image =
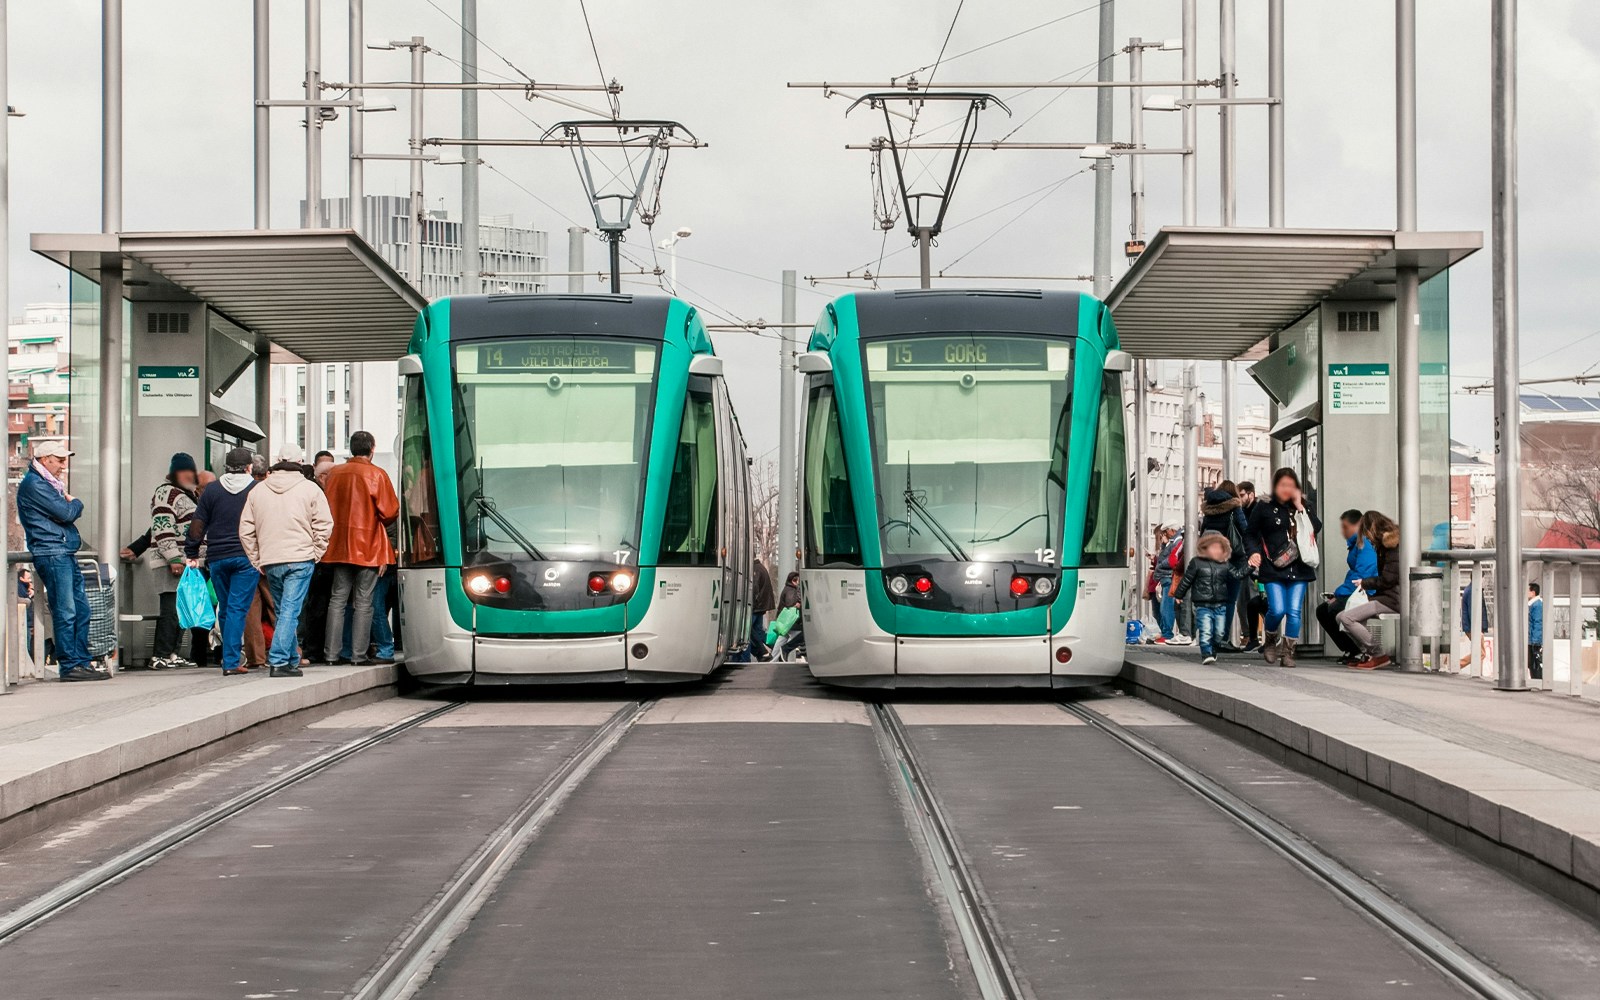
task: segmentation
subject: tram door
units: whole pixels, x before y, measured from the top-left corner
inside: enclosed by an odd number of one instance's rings
[[[750,576],[751,570],[748,474],[742,437],[734,416],[725,383],[719,378],[713,383],[717,424],[719,474],[717,486],[719,529],[718,563],[721,573],[715,603],[720,614],[718,648],[722,656],[745,647],[750,625]]]

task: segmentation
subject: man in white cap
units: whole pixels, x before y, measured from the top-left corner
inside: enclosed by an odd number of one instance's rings
[[[302,677],[297,639],[299,620],[316,564],[326,549],[334,526],[330,508],[322,489],[304,476],[303,454],[296,446],[285,446],[263,482],[247,498],[240,518],[239,539],[250,562],[266,577],[276,611],[275,629],[267,657],[271,677]]]
[[[17,512],[38,577],[44,583],[53,625],[55,651],[61,681],[87,681],[109,679],[110,674],[94,669],[87,645],[91,616],[83,575],[75,559],[82,542],[75,524],[84,511],[84,503],[70,494],[61,478],[72,453],[61,441],[46,441],[33,446],[33,460],[19,485],[16,498]]]

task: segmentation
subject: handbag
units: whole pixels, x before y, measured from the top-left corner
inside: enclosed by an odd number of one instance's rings
[[[180,627],[185,629],[196,628],[211,629],[217,621],[208,581],[200,571],[192,567],[186,567],[180,578],[176,595],[176,603]]]
[[[1347,599],[1343,609],[1345,611],[1360,607],[1368,603],[1370,599],[1364,588],[1358,584],[1355,590],[1351,593]],[[1348,627],[1341,621],[1340,626],[1341,630],[1348,631]]]
[[[1314,525],[1308,512],[1298,509],[1293,516],[1296,544],[1299,550],[1299,558],[1308,568],[1317,568],[1320,564],[1320,552],[1317,544]]]

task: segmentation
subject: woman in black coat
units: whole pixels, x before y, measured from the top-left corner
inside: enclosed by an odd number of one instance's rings
[[[1262,648],[1264,658],[1275,665],[1281,657],[1284,666],[1295,667],[1294,651],[1301,635],[1303,605],[1308,584],[1317,580],[1317,572],[1300,558],[1300,545],[1312,540],[1299,538],[1294,523],[1296,512],[1308,514],[1315,537],[1320,538],[1322,524],[1313,510],[1306,504],[1297,475],[1291,468],[1280,468],[1274,475],[1271,494],[1257,501],[1251,511],[1246,539],[1250,565],[1256,569],[1266,591],[1268,606],[1265,624],[1266,640]]]

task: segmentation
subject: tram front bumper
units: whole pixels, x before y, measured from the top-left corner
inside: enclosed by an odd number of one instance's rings
[[[568,681],[624,680],[626,672],[626,636],[614,635],[553,638],[509,638],[475,637],[473,644],[474,668],[474,684],[560,683]]]

